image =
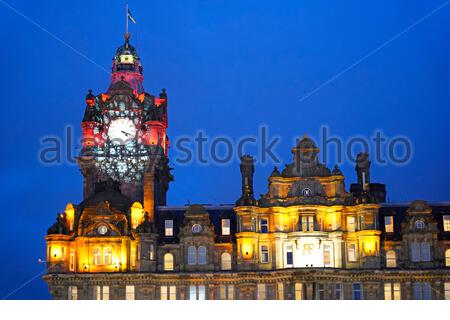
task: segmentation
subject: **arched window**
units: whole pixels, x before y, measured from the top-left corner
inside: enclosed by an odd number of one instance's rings
[[[106,265],[108,265],[112,264],[112,249],[109,247],[105,247],[103,250],[103,263]]]
[[[425,228],[425,224],[423,220],[417,220],[415,223],[415,228],[418,230],[424,229]]]
[[[189,246],[188,249],[188,265],[195,265],[197,262],[197,255],[196,248],[193,246]]]
[[[95,265],[101,265],[102,263],[102,253],[100,248],[99,247],[95,247],[93,250],[94,264]]]
[[[450,267],[450,249],[447,249],[445,252],[445,266]]]
[[[164,256],[164,271],[173,271],[174,269],[174,259],[172,254],[168,253],[167,252]]]
[[[206,247],[204,246],[200,246],[198,249],[198,264],[206,264]]]
[[[390,250],[386,252],[386,267],[390,268],[394,268],[397,267],[396,260],[396,252],[394,250]]]
[[[223,252],[221,256],[221,270],[231,270],[232,266],[232,260],[231,255],[227,252]]]

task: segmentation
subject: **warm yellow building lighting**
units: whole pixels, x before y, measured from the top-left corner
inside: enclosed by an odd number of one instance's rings
[[[141,204],[138,202],[134,202],[131,208],[131,219],[132,229],[134,229],[143,221],[144,215],[144,210],[142,204]]]

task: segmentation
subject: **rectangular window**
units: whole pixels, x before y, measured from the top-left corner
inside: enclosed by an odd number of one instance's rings
[[[426,242],[422,242],[421,245],[420,249],[421,253],[421,261],[426,261],[426,262],[431,260],[430,253],[430,243]]]
[[[419,243],[415,242],[414,242],[410,244],[411,257],[411,261],[416,262],[420,261],[420,247]]]
[[[316,287],[316,300],[325,300],[325,285],[323,284],[317,284]]]
[[[360,283],[353,283],[352,288],[353,286],[353,293],[352,291],[353,296],[353,300],[362,300],[362,284]]]
[[[363,215],[362,215],[360,216],[359,217],[359,230],[364,230],[365,228],[365,220]]]
[[[445,232],[446,232],[450,231],[450,215],[443,215],[443,228]]]
[[[173,236],[173,220],[165,220],[165,236]]]
[[[307,216],[305,216],[301,217],[302,229],[302,231],[314,231],[314,217],[309,215]]]
[[[222,235],[230,235],[230,219],[222,219],[221,222],[222,231]]]
[[[103,286],[102,289],[102,300],[109,300],[109,286]]]
[[[394,231],[394,225],[393,216],[385,216],[384,218],[385,228],[385,232],[388,233],[393,233]]]
[[[413,283],[413,299],[416,300],[430,300],[431,298],[431,287],[430,283]]]
[[[69,286],[68,291],[68,300],[78,300],[77,289],[77,287],[75,286]]]
[[[109,300],[109,286],[95,286],[94,289],[94,298],[97,300]]]
[[[331,245],[329,244],[324,244],[323,250],[324,262],[324,267],[330,267],[332,266],[331,261]]]
[[[384,286],[384,290],[385,300],[401,300],[401,287],[400,283],[385,283]]]
[[[72,249],[70,250],[69,261],[69,271],[75,271],[75,257],[74,250]]]
[[[348,247],[348,261],[353,262],[357,261],[356,260],[356,244],[349,244]]]
[[[149,255],[149,260],[154,260],[155,255],[154,252],[154,245],[152,244],[150,244]]]
[[[261,258],[261,263],[268,263],[269,261],[269,250],[267,245],[263,245],[260,247],[261,251],[261,255],[260,260]]]
[[[227,285],[229,286],[224,285],[220,285],[219,288],[219,298],[222,300],[233,300],[234,298],[234,286],[232,285]]]
[[[206,298],[206,290],[204,285],[200,285],[202,286],[190,286],[189,289],[189,299],[192,300],[205,300]]]
[[[335,286],[335,299],[338,300],[343,300],[343,284],[341,283],[336,283]]]
[[[287,267],[292,267],[293,265],[293,247],[292,245],[288,245],[287,247],[286,245],[286,263]]]
[[[295,292],[295,300],[303,300],[303,283],[295,283],[295,288],[294,286]]]
[[[176,300],[176,286],[169,286],[169,300]]]
[[[169,300],[167,299],[168,295],[168,287],[166,286],[161,286],[160,291],[160,300]]]
[[[348,216],[347,219],[347,231],[350,232],[355,232],[355,220],[356,220],[354,216]]]
[[[161,300],[176,300],[176,286],[161,286],[161,291],[160,289],[161,295]]]
[[[268,233],[268,220],[266,219],[261,219],[260,222],[260,232],[263,233]]]
[[[450,300],[450,282],[445,282],[444,284],[445,300]]]
[[[135,300],[135,289],[134,285],[127,285],[125,289],[125,299],[128,300]]]
[[[284,300],[284,284],[280,282],[278,283],[277,284],[277,299],[280,300]]]
[[[257,299],[260,300],[265,300],[266,298],[266,285],[264,284],[258,284],[257,287]]]

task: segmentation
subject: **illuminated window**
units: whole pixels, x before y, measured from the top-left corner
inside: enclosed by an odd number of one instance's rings
[[[267,245],[261,245],[260,249],[260,255],[261,263],[268,263],[269,261],[269,250]]]
[[[94,286],[94,298],[97,300],[109,300],[109,286]]]
[[[384,218],[385,228],[385,232],[388,233],[393,233],[394,231],[394,225],[393,216],[385,216]]]
[[[424,221],[420,220],[417,220],[415,223],[415,227],[417,230],[421,230],[425,228],[425,224]]]
[[[443,218],[443,227],[445,232],[446,232],[450,231],[450,215],[444,215]]]
[[[97,247],[96,246],[93,250],[94,261],[94,265],[101,265],[102,263],[102,253],[101,248]]]
[[[324,262],[324,267],[330,267],[332,266],[331,259],[331,245],[329,244],[324,244],[323,250]]]
[[[174,269],[174,258],[172,254],[168,253],[167,252],[164,256],[164,271],[173,271]]]
[[[112,263],[112,249],[109,247],[105,247],[103,250],[103,261],[105,265],[111,265]]]
[[[318,300],[325,300],[325,285],[323,284],[317,284],[316,286],[316,290],[315,299]]]
[[[393,268],[397,267],[396,258],[396,252],[394,250],[390,250],[386,252],[386,267],[389,268]]]
[[[150,244],[149,255],[149,260],[154,260],[155,255],[154,246],[153,244]]]
[[[280,300],[284,300],[284,284],[282,282],[278,282],[280,283],[277,283],[277,299]]]
[[[362,284],[360,283],[353,283],[352,287],[353,289],[353,293],[352,291],[353,296],[353,300],[362,300],[363,295],[362,294]]]
[[[173,236],[173,220],[165,220],[165,236]]]
[[[268,220],[266,219],[261,219],[260,222],[260,232],[263,233],[268,233]]]
[[[385,283],[384,286],[384,290],[385,300],[401,300],[401,287],[400,283]]]
[[[301,216],[300,219],[300,224],[303,232],[304,231],[314,231],[314,217],[311,215],[307,215],[305,216]]]
[[[195,247],[193,246],[189,246],[188,249],[188,265],[195,265],[197,262],[197,251]]]
[[[356,260],[356,244],[349,244],[347,248],[348,248],[348,261],[353,262],[357,261]]]
[[[134,285],[127,285],[125,289],[125,299],[128,300],[135,300],[135,289]]]
[[[260,300],[265,300],[266,298],[266,285],[264,284],[257,284],[257,299]]]
[[[286,245],[286,266],[289,267],[293,267],[293,247],[292,245],[288,245],[287,247]]]
[[[221,256],[221,270],[231,270],[232,268],[232,258],[230,253],[227,252],[223,252]]]
[[[176,300],[176,286],[161,286],[160,291],[160,299],[163,300]]]
[[[430,300],[431,298],[431,287],[430,283],[413,283],[413,299],[416,300]]]
[[[219,288],[219,296],[221,300],[233,300],[234,298],[234,286],[232,285],[227,285],[229,286],[224,285],[220,285]]]
[[[198,249],[198,264],[203,265],[207,263],[207,259],[206,257],[207,251],[205,246],[200,246]]]
[[[362,214],[360,217],[359,215],[359,230],[364,230],[365,228],[365,218]]]
[[[221,221],[222,235],[230,235],[230,219],[222,219]]]
[[[445,266],[449,267],[450,265],[450,249],[447,249],[445,252]]]
[[[341,283],[336,283],[335,286],[335,300],[343,300],[344,296],[343,291],[343,284]]]
[[[75,269],[75,257],[74,250],[72,249],[70,250],[69,259],[69,271],[74,271]]]
[[[295,300],[303,300],[303,283],[295,283],[294,290],[295,288]]]
[[[445,282],[444,285],[445,296],[445,300],[450,300],[450,282]]]
[[[354,216],[348,216],[347,219],[347,231],[350,232],[355,232],[355,220],[356,220]]]
[[[204,285],[196,286],[192,286],[192,284],[189,288],[189,299],[192,300],[205,300],[206,298],[205,286]]]
[[[68,300],[78,300],[77,287],[75,286],[69,286],[68,289]]]

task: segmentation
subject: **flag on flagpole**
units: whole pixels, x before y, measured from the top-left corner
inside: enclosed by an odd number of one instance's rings
[[[132,15],[129,9],[128,8],[127,13],[128,19],[134,24],[136,24],[136,21]]]

